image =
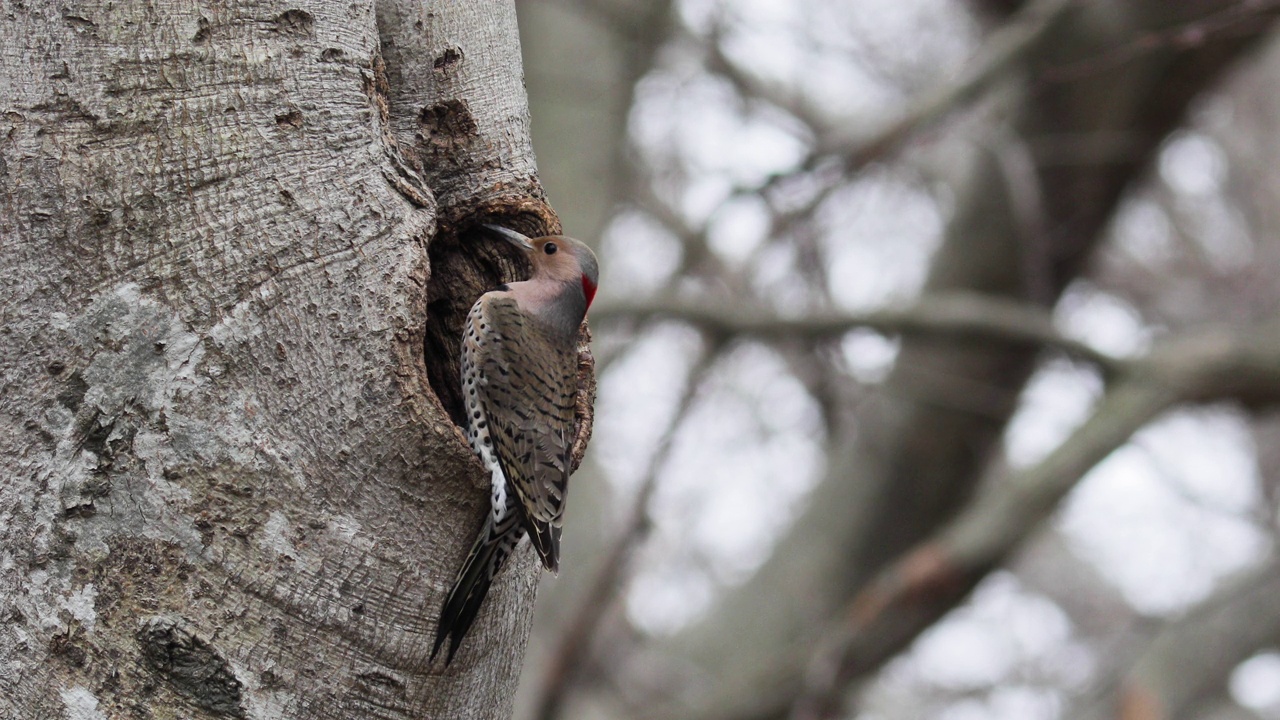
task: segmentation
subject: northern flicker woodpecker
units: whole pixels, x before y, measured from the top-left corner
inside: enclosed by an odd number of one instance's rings
[[[462,344],[462,382],[470,445],[491,474],[491,508],[442,610],[432,654],[432,660],[449,637],[448,665],[471,627],[494,577],[524,538],[529,538],[545,569],[558,571],[560,534],[570,471],[570,456],[573,439],[579,327],[594,296],[598,280],[597,260],[588,246],[569,237],[550,236],[531,239],[504,227],[483,225],[488,230],[523,249],[532,265],[532,274],[528,281],[509,283],[482,295],[468,313]]]

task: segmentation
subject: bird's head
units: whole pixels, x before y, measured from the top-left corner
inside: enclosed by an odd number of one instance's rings
[[[532,280],[546,280],[580,287],[587,306],[591,304],[598,286],[599,272],[597,260],[592,250],[582,242],[566,236],[545,236],[531,239],[518,232],[501,226],[485,224],[484,228],[518,247],[525,252],[532,266]]]

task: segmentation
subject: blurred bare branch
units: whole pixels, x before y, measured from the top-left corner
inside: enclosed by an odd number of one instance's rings
[[[936,121],[958,108],[977,99],[1004,75],[1019,68],[1023,59],[1065,19],[1074,4],[1073,0],[1033,0],[1017,13],[1004,27],[990,34],[984,43],[982,53],[972,61],[956,79],[916,100],[901,116],[869,135],[851,132],[849,125],[820,135],[819,152],[844,156],[847,170],[854,170],[883,155],[889,149],[897,146],[918,129]]]
[[[1125,361],[1062,334],[1055,328],[1050,314],[1032,305],[1003,298],[963,292],[921,296],[907,308],[874,310],[862,312],[834,312],[795,317],[785,316],[761,307],[730,306],[705,302],[655,300],[645,304],[606,305],[592,310],[592,320],[599,323],[644,322],[656,319],[679,319],[719,338],[740,336],[776,341],[836,338],[854,329],[865,328],[886,334],[943,337],[972,341],[1016,343],[1059,350],[1075,358],[1095,364],[1109,375],[1123,370]]]
[[[1233,37],[1251,37],[1270,22],[1269,18],[1280,5],[1279,0],[1250,0],[1230,4],[1185,18],[1166,27],[1151,29],[1119,43],[1102,53],[1054,68],[1044,74],[1044,79],[1058,81],[1090,76],[1121,66],[1138,56],[1156,49],[1191,49],[1200,48],[1210,41]]]
[[[1280,559],[1273,555],[1259,565],[1226,582],[1215,592],[1182,617],[1168,624],[1149,644],[1126,673],[1117,694],[1073,715],[1090,720],[1171,720],[1182,717],[1224,693],[1232,670],[1251,655],[1280,641],[1280,564]]]
[[[1052,303],[1054,295],[1051,273],[1052,263],[1051,251],[1052,243],[1047,227],[1042,190],[1033,155],[1027,143],[1015,136],[1003,134],[991,139],[994,154],[997,159],[1006,183],[1012,215],[1022,239],[1023,249],[1024,282],[1029,299],[1041,305]]]
[[[982,52],[954,79],[923,95],[898,116],[870,132],[865,132],[858,124],[830,117],[789,88],[766,81],[743,70],[724,54],[718,41],[709,43],[709,69],[722,74],[731,81],[745,97],[762,99],[793,114],[811,128],[816,138],[811,156],[804,169],[810,171],[816,158],[833,155],[842,156],[845,172],[852,172],[890,153],[917,131],[978,98],[1006,73],[1016,70],[1020,62],[1067,14],[1073,3],[1069,0],[1034,0],[1014,16],[1006,26],[992,33],[984,43]]]
[[[1132,366],[1132,372],[1105,396],[1087,421],[1038,465],[1014,473],[994,490],[978,497],[952,523],[880,572],[849,606],[835,648],[825,647],[812,663],[805,690],[791,712],[794,720],[840,717],[843,693],[848,684],[875,669],[958,603],[987,573],[1004,562],[1015,549],[1050,516],[1064,496],[1093,467],[1159,414],[1181,403],[1234,398],[1256,404],[1280,401],[1280,326],[1229,335],[1216,331],[1168,342]]]
[[[1021,509],[1008,504],[1016,487],[1018,497],[1050,511],[1066,487],[1073,485],[1085,471],[1125,441],[1132,433],[1172,405],[1174,397],[1163,388],[1145,383],[1126,383],[1109,393],[1091,419],[1042,463],[1010,479],[1009,490],[976,501],[956,523],[885,569],[855,598],[837,635],[840,640],[823,648],[811,664],[804,690],[790,714],[794,720],[841,717],[844,692],[848,685],[884,662],[960,601],[1032,529]]]

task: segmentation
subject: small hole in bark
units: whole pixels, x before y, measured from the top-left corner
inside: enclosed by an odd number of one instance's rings
[[[285,127],[300,128],[303,124],[303,117],[300,111],[295,109],[286,113],[275,115],[275,121],[278,126]]]
[[[452,67],[462,60],[462,54],[460,48],[450,47],[445,50],[433,63],[434,69],[443,73],[447,73]]]
[[[282,34],[309,36],[313,35],[314,25],[314,17],[307,11],[295,8],[286,11],[275,18],[276,31]]]
[[[173,617],[153,617],[144,622],[135,635],[146,665],[180,695],[196,706],[216,715],[238,718],[246,717],[240,701],[242,685],[227,662],[209,642],[198,636],[184,619]]]
[[[469,105],[463,100],[454,99],[421,109],[419,116],[420,131],[419,136],[431,152],[452,154],[458,148],[468,145],[477,137],[478,125],[470,112]]]
[[[196,44],[202,44],[208,41],[211,35],[210,24],[208,20],[202,17],[197,22],[197,30],[192,38],[192,42]]]

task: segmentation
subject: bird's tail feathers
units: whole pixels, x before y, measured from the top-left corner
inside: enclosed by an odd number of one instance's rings
[[[512,531],[508,522],[504,528],[495,528],[492,517],[488,516],[467,558],[441,611],[431,657],[432,662],[448,637],[449,649],[446,656],[446,666],[450,664],[461,643],[473,624],[494,578],[516,546],[520,533]]]
[[[546,522],[531,519],[528,523],[530,529],[530,539],[545,569],[554,573],[558,573],[561,534],[562,526]]]

